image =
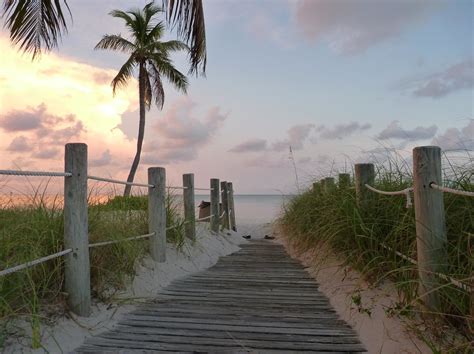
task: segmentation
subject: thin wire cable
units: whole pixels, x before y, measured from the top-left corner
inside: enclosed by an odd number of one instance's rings
[[[194,188],[194,190],[200,190],[211,191],[214,189],[210,188]]]
[[[365,183],[365,187],[372,191],[377,193],[379,194],[392,196],[397,195],[405,195],[406,199],[406,208],[409,208],[413,205],[410,193],[411,192],[413,191],[413,187],[409,187],[405,189],[398,191],[385,191],[379,190]]]
[[[73,173],[65,172],[59,172],[37,171],[32,171],[12,170],[0,170],[0,175],[4,175],[25,176],[39,176],[60,177],[71,177]]]
[[[454,189],[446,187],[440,186],[433,182],[431,182],[430,185],[431,188],[439,190],[443,192],[459,195],[463,196],[467,196],[474,197],[474,192],[459,190]]]
[[[188,187],[176,186],[167,186],[167,188],[174,189],[180,189],[184,190],[189,188]]]
[[[466,291],[470,292],[474,289],[473,288],[466,284],[445,274],[436,272],[431,273],[438,277],[450,282],[453,285]],[[418,262],[412,258],[405,255],[382,243],[379,243],[381,246],[393,252],[400,257],[410,262],[415,265],[418,265]]]
[[[121,242],[134,240],[146,238],[156,235],[155,234],[154,232],[152,233],[131,237],[119,240],[115,240],[99,242],[95,243],[89,244],[89,248],[99,247],[107,245],[119,243]]]
[[[113,179],[105,178],[94,176],[88,176],[88,179],[113,183],[140,187],[154,188],[155,186],[151,184],[145,184],[130,182],[117,180]]]
[[[73,249],[68,249],[61,251],[32,261],[31,261],[0,271],[0,277],[3,276],[22,270],[33,266],[47,261],[55,258],[63,256],[73,251],[71,250]]]

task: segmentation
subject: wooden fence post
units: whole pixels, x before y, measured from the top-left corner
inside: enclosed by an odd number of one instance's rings
[[[439,282],[434,273],[444,273],[447,263],[447,242],[446,227],[443,195],[442,191],[431,188],[430,185],[433,182],[438,185],[442,185],[441,168],[441,148],[434,146],[422,146],[413,149],[414,203],[415,207],[418,271],[419,271],[421,296],[425,303],[430,309],[435,310],[439,309],[439,295],[435,289],[439,286]]]
[[[340,189],[347,189],[350,185],[350,174],[346,173],[341,173],[339,174],[338,185]]]
[[[232,182],[228,182],[228,200],[230,212],[230,227],[233,231],[237,231],[236,224],[235,212],[234,195],[233,190],[233,186]]]
[[[322,179],[321,179],[319,183],[320,185],[320,189],[322,193],[324,193],[326,189],[326,182],[324,178]]]
[[[183,185],[184,189],[183,193],[184,201],[184,206],[185,228],[185,236],[190,239],[194,240],[196,235],[195,224],[195,202],[194,179],[194,174],[191,173],[187,174],[183,174]]]
[[[166,262],[166,214],[166,173],[165,168],[157,167],[148,168],[148,184],[154,185],[154,187],[148,187],[148,221],[149,233],[156,233],[150,237],[150,253],[153,260],[157,262]]]
[[[210,180],[210,186],[211,190],[210,195],[210,213],[211,217],[210,222],[212,231],[217,233],[219,232],[220,216],[219,204],[220,200],[220,194],[219,179],[214,178]]]
[[[324,186],[324,192],[328,192],[332,190],[334,188],[335,184],[335,179],[332,177],[327,177],[323,180],[325,181]]]
[[[362,163],[360,164],[355,164],[355,185],[357,206],[360,208],[364,208],[368,203],[371,197],[369,193],[373,193],[366,188],[364,184],[368,184],[372,186],[375,180],[375,169],[373,163]]]
[[[223,228],[228,229],[229,229],[230,220],[229,215],[229,205],[228,190],[228,186],[226,181],[222,181],[221,184],[221,192],[222,210],[225,214],[222,223]]]
[[[74,143],[65,145],[65,171],[73,175],[69,177],[65,177],[64,186],[64,241],[65,249],[71,248],[73,251],[65,256],[65,289],[68,295],[68,305],[73,312],[80,316],[89,316],[91,312],[90,265],[88,231],[88,217],[87,184],[88,176],[87,145],[82,143]]]

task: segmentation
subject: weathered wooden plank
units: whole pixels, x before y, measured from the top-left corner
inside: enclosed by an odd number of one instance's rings
[[[353,336],[354,332],[349,328],[342,327],[307,328],[297,328],[281,326],[256,326],[248,324],[238,325],[240,324],[225,324],[219,323],[215,324],[211,323],[197,323],[182,321],[178,321],[173,322],[169,321],[160,321],[160,319],[146,320],[142,318],[132,319],[128,317],[119,323],[130,326],[138,326],[150,328],[154,327],[167,328],[176,328],[199,329],[215,330],[235,332],[247,332],[251,328],[254,333],[259,333],[302,334],[318,336]]]
[[[151,345],[159,345],[163,343],[170,344],[177,344],[194,345],[198,347],[205,345],[219,346],[226,347],[240,347],[256,349],[276,349],[299,350],[314,350],[316,345],[317,349],[328,350],[334,347],[341,349],[348,349],[353,350],[357,343],[351,342],[340,342],[332,341],[324,340],[317,340],[323,337],[312,337],[308,336],[307,341],[283,341],[281,336],[279,340],[265,340],[262,338],[255,339],[241,338],[238,339],[228,333],[226,338],[222,338],[214,337],[211,341],[207,338],[192,336],[183,336],[155,334],[151,336],[149,334],[117,332],[107,332],[98,336],[101,338],[116,339],[124,341],[127,340],[135,342],[138,341]]]
[[[172,350],[176,349],[181,350],[181,348],[185,350],[196,350],[198,347],[200,352],[204,351],[209,352],[219,352],[222,350],[235,348],[236,349],[266,349],[273,349],[260,346],[255,348],[251,345],[244,345],[233,339],[227,341],[226,345],[213,344],[212,340],[205,344],[191,344],[183,343],[155,342],[115,338],[105,338],[102,336],[93,338],[88,342],[91,344],[97,344],[103,347],[123,348],[132,349],[159,350]],[[357,345],[351,344],[338,344],[314,343],[310,350],[315,351],[322,350],[329,351],[334,350],[345,352],[353,352]],[[293,352],[303,352],[305,349],[294,348]],[[282,350],[291,350],[285,348]]]
[[[294,322],[310,324],[314,323],[318,324],[328,322],[332,323],[336,322],[344,325],[343,321],[338,319],[335,313],[319,313],[315,315],[294,314],[292,315],[285,313],[278,313],[248,312],[246,313],[240,313],[239,318],[248,322],[257,320],[268,321],[277,320],[281,322]],[[235,319],[235,313],[230,311],[227,313],[217,312],[213,313],[209,313],[208,309],[198,312],[192,310],[188,311],[177,311],[162,309],[141,309],[134,314],[149,313],[157,317],[164,316],[162,317],[207,318]]]
[[[221,324],[226,325],[247,326],[258,327],[272,328],[276,327],[281,328],[308,328],[308,322],[304,321],[295,322],[269,321],[256,320],[251,322],[246,319],[223,319],[218,317],[210,318],[180,317],[172,316],[174,317],[157,316],[154,313],[146,311],[134,311],[127,316],[128,319],[136,321],[163,322],[186,323],[194,323],[203,325],[208,324],[217,325]],[[350,329],[349,325],[344,325],[339,323],[335,326],[325,323],[324,324],[318,323],[314,323],[312,326],[313,329],[320,328],[326,329],[330,328],[335,329]]]
[[[137,327],[120,325],[114,328],[114,331],[121,333],[136,333],[152,335],[168,335],[213,338],[257,339],[268,340],[278,340],[283,341],[306,342],[333,343],[359,343],[357,336],[340,336],[336,337],[293,334],[255,333],[250,327],[248,332],[233,332],[231,335],[229,332],[217,330],[193,329],[180,329],[158,328]]]

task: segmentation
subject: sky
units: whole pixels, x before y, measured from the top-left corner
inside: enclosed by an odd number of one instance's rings
[[[154,106],[148,113],[143,154],[136,181],[146,181],[146,168],[153,166],[166,166],[168,184],[181,185],[183,173],[194,173],[196,187],[208,187],[210,178],[233,181],[236,194],[268,194],[291,193],[310,184],[313,179],[350,170],[355,162],[380,161],[387,150],[409,159],[413,146],[436,144],[446,151],[474,150],[474,48],[473,33],[474,3],[469,0],[444,1],[432,0],[242,0],[204,0],[208,60],[206,77],[191,77],[187,95],[179,94],[168,82],[164,84],[166,95],[163,111]],[[109,51],[93,51],[94,46],[104,34],[127,34],[122,22],[108,15],[112,9],[126,10],[144,5],[146,1],[120,0],[114,1],[68,0],[73,17],[58,49],[34,61],[11,46],[5,29],[0,30],[0,169],[63,170],[64,143],[83,142],[88,144],[90,174],[125,180],[134,156],[138,126],[138,86],[135,79],[113,97],[110,82],[126,59],[125,55]],[[180,71],[187,72],[188,64],[185,54],[176,54],[173,58]],[[171,31],[166,37],[172,39],[177,35]]]

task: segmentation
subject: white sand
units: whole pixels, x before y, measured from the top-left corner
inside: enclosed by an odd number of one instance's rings
[[[316,251],[299,254],[288,244],[286,238],[279,235],[278,242],[283,243],[291,255],[299,260],[306,266],[309,273],[319,283],[319,288],[329,299],[339,316],[356,330],[362,343],[370,353],[394,354],[399,353],[432,353],[429,347],[412,333],[410,333],[409,327],[415,325],[404,321],[401,317],[387,315],[386,311],[394,307],[397,302],[397,292],[394,286],[388,281],[381,286],[375,287],[370,286],[358,272],[344,265],[343,261],[337,258],[329,248],[321,244]],[[354,304],[354,299],[360,297],[360,306]],[[370,316],[366,311],[370,311]]]
[[[195,244],[186,243],[181,253],[169,245],[167,251],[167,261],[163,263],[155,263],[149,258],[145,258],[141,265],[137,267],[137,275],[129,286],[117,296],[117,300],[112,304],[94,302],[92,315],[87,318],[80,317],[68,318],[59,318],[53,325],[42,325],[42,341],[43,349],[31,350],[31,330],[28,322],[19,321],[15,324],[17,336],[12,336],[8,339],[4,353],[42,353],[47,352],[56,353],[69,352],[81,345],[86,338],[112,328],[124,314],[134,309],[137,304],[152,299],[158,291],[174,280],[210,267],[216,263],[219,257],[235,252],[239,249],[239,244],[247,242],[241,235],[250,234],[255,238],[260,238],[271,229],[269,225],[256,224],[238,225],[238,232],[223,232],[219,236],[209,233],[207,223],[197,225],[197,240]]]

